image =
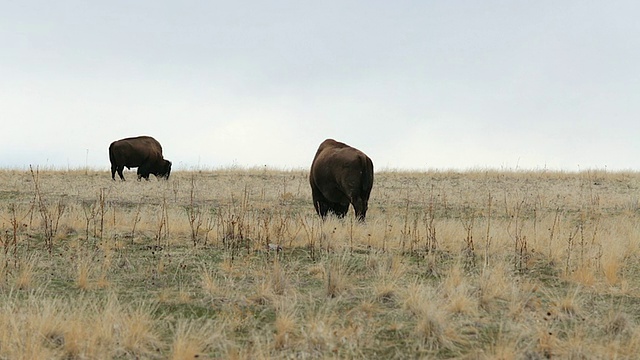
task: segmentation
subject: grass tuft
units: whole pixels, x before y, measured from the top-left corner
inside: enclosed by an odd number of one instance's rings
[[[213,329],[213,323],[209,321],[202,322],[193,320],[190,321],[180,320],[173,331],[174,335],[169,358],[173,360],[188,360],[200,358],[207,353],[208,349],[214,345],[213,342],[218,339],[214,336],[218,333]]]

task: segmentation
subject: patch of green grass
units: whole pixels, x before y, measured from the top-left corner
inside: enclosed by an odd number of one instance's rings
[[[217,318],[220,313],[220,309],[213,305],[201,304],[196,302],[190,303],[168,303],[162,302],[158,303],[153,314],[156,317],[161,318],[168,317],[173,318],[196,319],[204,318],[211,319]]]

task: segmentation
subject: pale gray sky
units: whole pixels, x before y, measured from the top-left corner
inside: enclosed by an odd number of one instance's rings
[[[109,168],[108,147],[112,140],[138,135],[152,135],[163,144],[165,157],[174,163],[174,169],[211,168],[233,165],[307,169],[320,142],[328,137],[343,141],[368,153],[377,169],[458,169],[481,168],[585,170],[598,168],[638,170],[640,147],[640,2],[634,1],[327,1],[70,1],[1,1],[0,6],[0,167],[52,166]]]

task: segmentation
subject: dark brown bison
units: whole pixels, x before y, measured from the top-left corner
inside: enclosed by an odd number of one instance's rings
[[[320,144],[312,163],[309,177],[315,211],[324,219],[329,211],[340,218],[344,217],[348,211],[350,203],[354,207],[356,218],[361,221],[365,220],[370,193],[372,189],[374,176],[373,164],[370,158],[362,152],[350,146],[332,139],[327,139]]]
[[[109,156],[111,164],[111,169],[112,179],[115,180],[115,175],[116,171],[121,179],[125,180],[122,172],[125,166],[129,169],[133,167],[137,167],[138,181],[142,178],[149,180],[149,174],[152,174],[159,178],[169,179],[172,163],[162,157],[162,148],[159,142],[153,138],[148,136],[139,136],[118,140],[111,143],[109,149]]]

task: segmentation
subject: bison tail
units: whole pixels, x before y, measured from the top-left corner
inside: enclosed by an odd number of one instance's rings
[[[115,151],[113,147],[113,143],[112,142],[110,146],[109,144],[109,160],[111,163],[111,165],[116,165],[117,161],[116,159],[116,155]]]
[[[364,170],[362,174],[361,185],[363,193],[367,195],[367,200],[370,192],[373,186],[374,172],[373,168],[373,164],[370,158],[364,155],[361,159],[362,163],[362,167]]]
[[[113,165],[115,165],[115,157],[113,149],[113,142],[109,147],[109,155],[110,163]]]

